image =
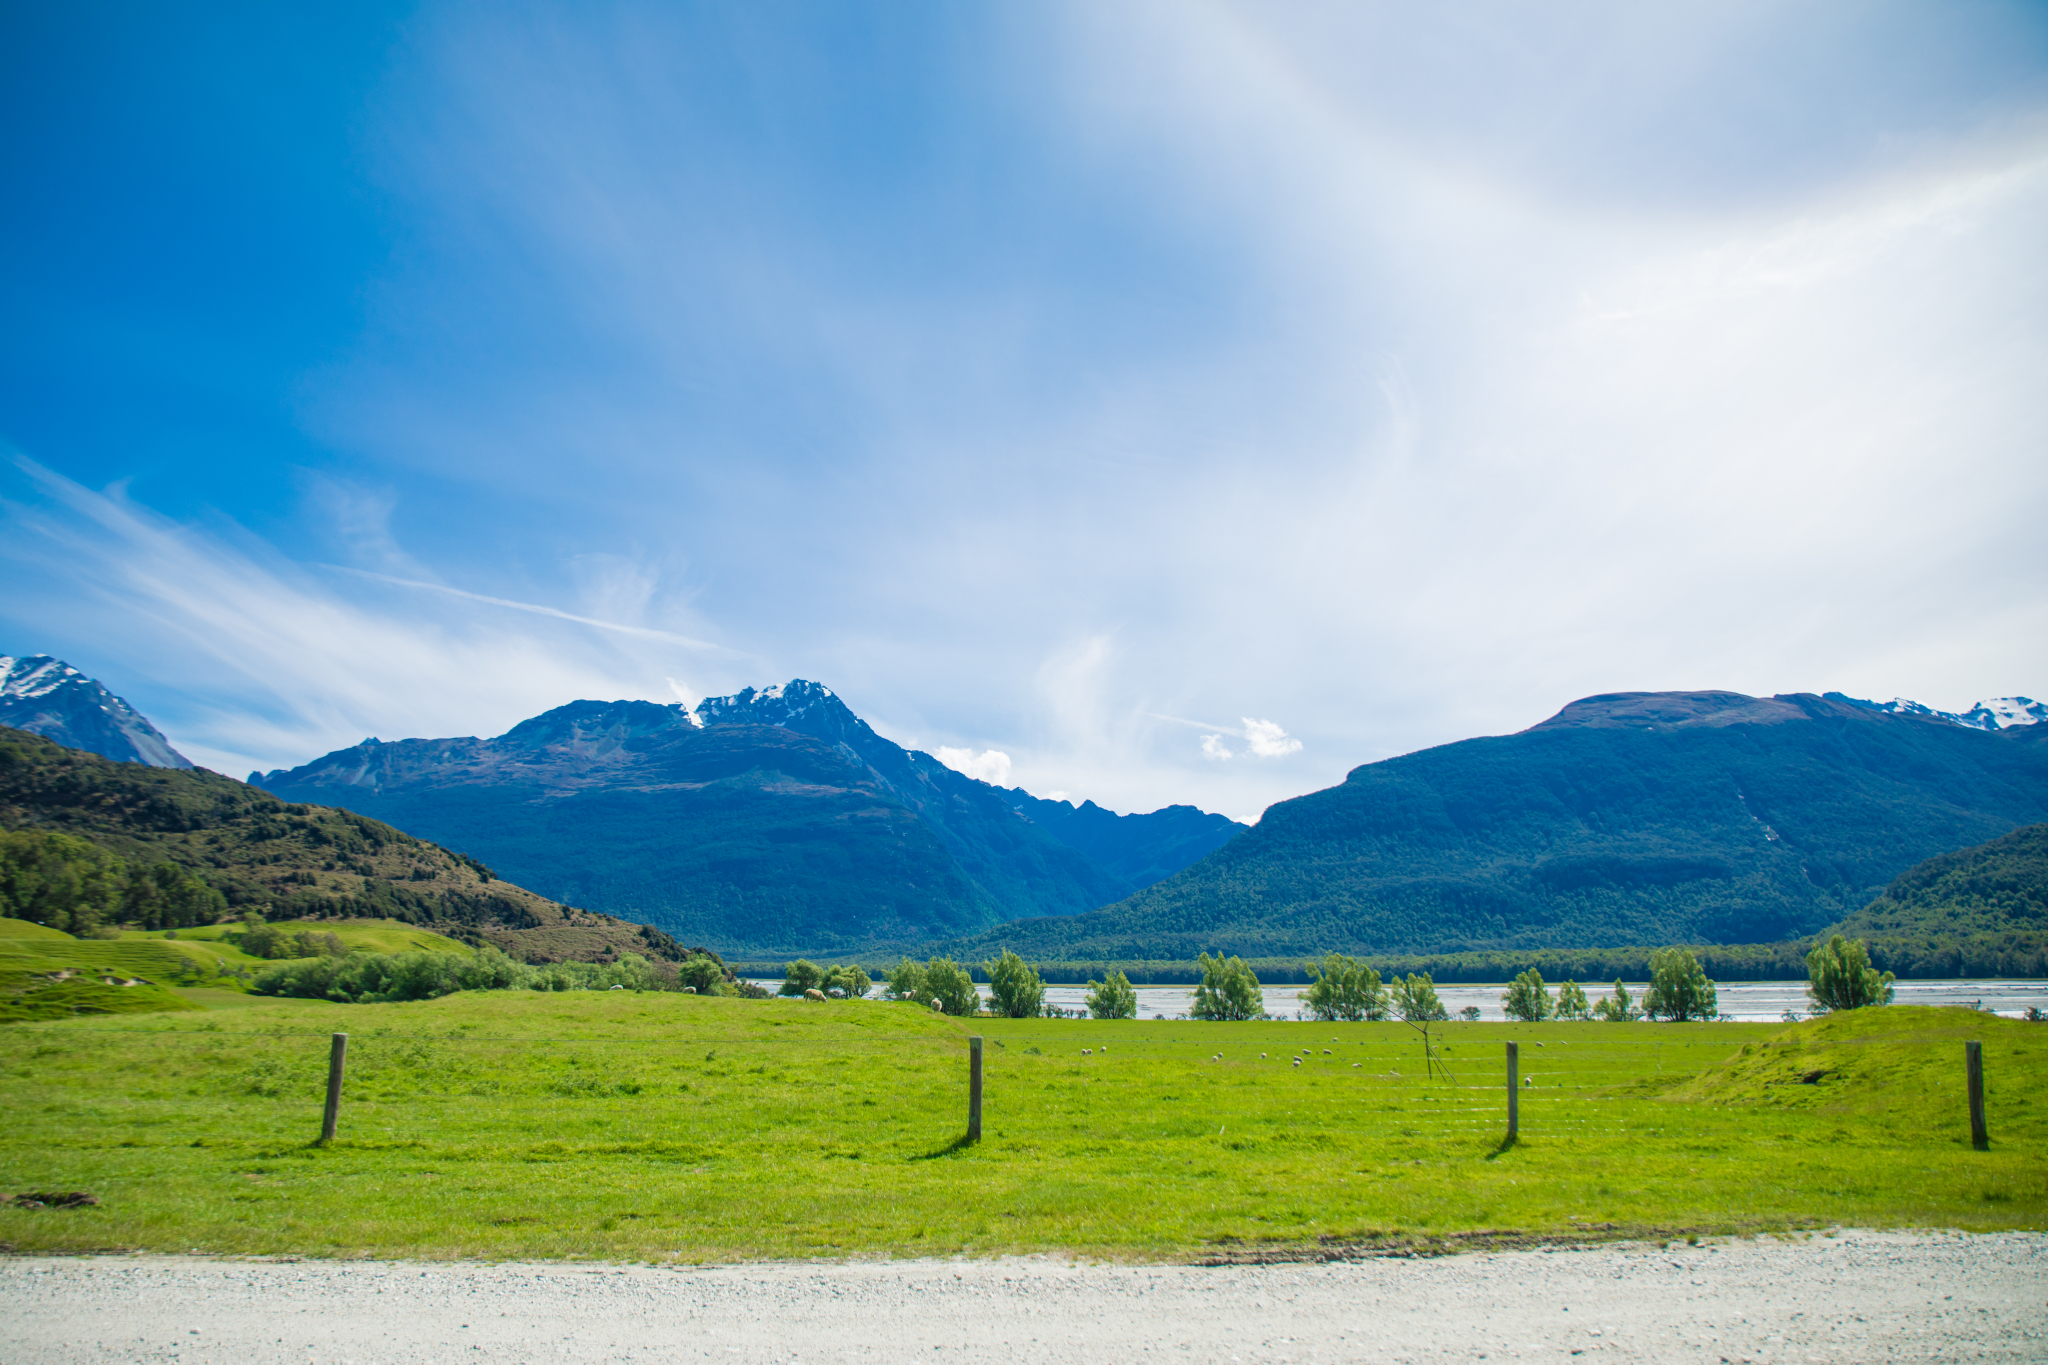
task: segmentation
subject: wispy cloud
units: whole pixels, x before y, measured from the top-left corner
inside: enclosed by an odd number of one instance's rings
[[[434,592],[490,605],[547,616],[613,632],[666,642],[735,658],[747,657],[740,651],[667,631],[603,620],[567,612],[556,608],[477,593],[444,584],[400,578],[345,566],[327,565],[322,567],[393,585]]]
[[[232,526],[179,525],[134,502],[120,489],[97,493],[19,456],[13,464],[45,498],[42,503],[0,503],[5,555],[18,582],[46,582],[61,589],[14,602],[14,629],[37,628],[67,651],[136,701],[196,760],[231,771],[296,763],[370,733],[392,736],[485,733],[576,697],[655,696],[667,682],[660,666],[683,650],[694,669],[723,668],[738,652],[672,632],[603,621],[432,584],[404,583],[450,601],[516,608],[562,624],[539,632],[508,629],[475,612],[407,609],[410,603],[351,599]],[[351,577],[392,584],[391,576],[352,571]],[[625,650],[599,645],[607,636],[624,637]]]

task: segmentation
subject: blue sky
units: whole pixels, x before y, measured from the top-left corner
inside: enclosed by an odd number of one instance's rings
[[[842,4],[10,7],[0,15],[1,214],[0,653],[55,652],[131,698],[197,760],[232,772],[295,763],[367,735],[489,734],[574,696],[695,698],[800,675],[828,683],[887,734],[1009,781],[1135,810],[1183,800],[1243,817],[1389,753],[1528,725],[1593,691],[1704,687],[1908,695],[1947,709],[2048,684],[2048,11],[2036,4]]]

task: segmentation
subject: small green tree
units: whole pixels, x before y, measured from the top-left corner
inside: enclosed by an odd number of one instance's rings
[[[1449,1013],[1434,989],[1433,978],[1429,975],[1410,975],[1394,982],[1390,994],[1394,1011],[1421,1035],[1424,1051],[1426,1074],[1434,1076],[1443,1064],[1434,1055],[1432,1027],[1436,1023],[1449,1021]]]
[[[1610,1022],[1633,1022],[1643,1018],[1642,1011],[1634,1006],[1629,993],[1618,978],[1614,983],[1613,995],[1598,1002],[1592,1007],[1592,1016],[1597,1019]]]
[[[1220,953],[1213,959],[1205,953],[1198,959],[1204,978],[1196,990],[1191,1016],[1199,1020],[1224,1021],[1255,1020],[1263,1017],[1263,996],[1260,984],[1250,968],[1240,957],[1232,956],[1227,959]]]
[[[943,1012],[953,1016],[972,1016],[980,1011],[980,998],[969,973],[948,958],[935,956],[924,967],[924,984],[927,1002],[936,1001]]]
[[[785,996],[803,996],[807,990],[822,989],[825,974],[823,969],[807,960],[799,959],[786,965],[784,982],[779,989],[779,994]]]
[[[1411,974],[1404,979],[1394,981],[1391,990],[1391,998],[1394,1011],[1405,1022],[1412,1024],[1447,1021],[1450,1016],[1435,991],[1432,976]]]
[[[1870,966],[1864,942],[1833,935],[1827,944],[1815,947],[1807,956],[1809,971],[1808,996],[1817,1012],[1830,1012],[1890,1004],[1894,995],[1894,974],[1888,971],[1880,974]]]
[[[1301,998],[1314,1018],[1323,1021],[1357,1021],[1386,1019],[1389,1009],[1386,991],[1376,970],[1353,958],[1333,952],[1327,954],[1320,964],[1311,964],[1312,984]]]
[[[855,964],[843,964],[832,968],[825,973],[822,989],[828,994],[837,993],[849,998],[859,998],[864,996],[872,983],[864,968]]]
[[[1591,1017],[1591,1007],[1583,991],[1575,982],[1567,981],[1560,986],[1554,1008],[1554,1017],[1560,1020],[1585,1020]]]
[[[1652,985],[1644,1000],[1644,1010],[1650,1017],[1679,1022],[1690,1020],[1712,1020],[1717,1015],[1717,997],[1714,983],[1708,980],[1690,948],[1672,947],[1654,951],[1651,959]]]
[[[1509,1019],[1530,1022],[1540,1022],[1552,1016],[1552,1004],[1541,975],[1534,967],[1519,973],[1502,997],[1505,1013]]]
[[[991,1012],[999,1017],[1020,1018],[1036,1017],[1043,1012],[1045,988],[1041,977],[1025,959],[1006,948],[998,958],[984,963],[984,970],[989,979],[991,991]]]
[[[887,974],[885,994],[893,1000],[915,1002],[928,1007],[932,995],[926,988],[924,966],[905,957]]]
[[[1128,1019],[1137,1017],[1137,998],[1135,992],[1124,973],[1111,969],[1101,982],[1089,981],[1090,990],[1085,1002],[1092,1017],[1096,1019]]]

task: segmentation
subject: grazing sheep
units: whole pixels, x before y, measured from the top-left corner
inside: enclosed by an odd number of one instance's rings
[[[943,1003],[939,998],[935,998],[930,1001],[932,1010],[943,1012]]]
[[[1332,1051],[1329,1049],[1323,1049],[1323,1055],[1332,1055]]]
[[[809,988],[804,993],[804,999],[808,1000],[823,1001],[827,998],[822,991],[816,988]]]
[[[1263,1052],[1259,1055],[1262,1060],[1267,1059],[1267,1054]]]
[[[1086,1056],[1091,1055],[1092,1050],[1084,1048],[1081,1055]]]

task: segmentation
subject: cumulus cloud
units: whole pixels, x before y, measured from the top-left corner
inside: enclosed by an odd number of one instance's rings
[[[935,749],[935,756],[947,766],[965,775],[993,785],[1006,788],[1012,785],[1011,776],[1012,761],[1008,754],[991,749],[977,755],[971,748],[940,746]]]
[[[1206,734],[1201,737],[1201,751],[1204,758],[1214,760],[1226,760],[1234,757],[1233,751],[1224,744],[1220,734]]]
[[[1291,737],[1277,724],[1269,721],[1245,717],[1243,721],[1242,737],[1247,741],[1249,752],[1258,757],[1279,757],[1298,752],[1303,748],[1302,741]]]

